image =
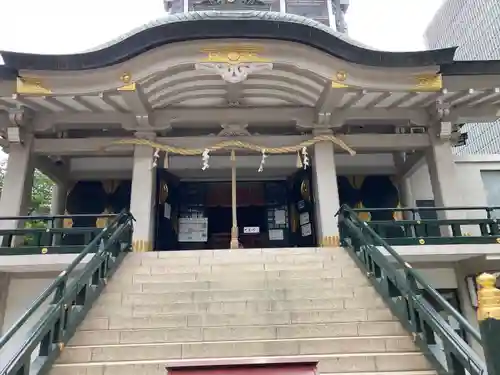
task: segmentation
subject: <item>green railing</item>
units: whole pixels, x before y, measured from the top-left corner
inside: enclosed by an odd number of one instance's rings
[[[370,226],[384,239],[391,245],[399,246],[404,245],[426,245],[449,244],[479,244],[500,243],[500,221],[494,217],[495,211],[500,212],[500,207],[423,207],[419,208],[391,208],[369,209],[352,209],[356,214],[369,213],[373,217],[369,222]],[[430,213],[436,215],[438,219],[423,219]],[[392,219],[394,213],[404,216],[402,220]],[[472,214],[478,218],[464,218],[468,214]],[[460,218],[439,218],[441,216],[455,216]],[[380,220],[379,217],[390,217],[390,220]]]
[[[133,216],[128,213],[121,213],[114,218],[84,249],[73,261],[50,285],[34,302],[31,306],[5,334],[0,340],[0,351],[21,340],[22,344],[15,352],[9,361],[0,365],[0,375],[40,375],[46,373],[84,318],[86,314],[128,251],[131,251],[132,226]],[[20,337],[22,328],[37,313],[44,316],[34,325],[27,336]],[[95,253],[88,263],[83,263],[84,258],[91,253]],[[77,267],[82,267],[75,272]]]
[[[359,267],[366,272],[372,283],[385,300],[389,307],[413,336],[414,340],[433,364],[440,374],[462,374],[479,375],[485,373],[486,365],[471,347],[466,340],[475,341],[481,345],[481,337],[478,331],[433,288],[383,239],[374,231],[368,223],[359,219],[356,211],[344,205],[338,212],[340,229],[343,233],[344,243],[347,248],[351,250]],[[449,323],[440,315],[429,301],[423,297],[424,293],[435,301],[443,312],[444,311],[458,323],[459,329],[451,327]],[[396,267],[379,248],[385,249],[395,261]]]
[[[54,254],[69,253],[76,254],[81,252],[87,244],[101,232],[102,228],[95,227],[95,222],[99,219],[111,219],[117,216],[116,214],[102,214],[98,215],[71,215],[37,216],[0,217],[0,255]],[[77,220],[85,222],[86,226],[63,228],[63,222],[67,219]]]

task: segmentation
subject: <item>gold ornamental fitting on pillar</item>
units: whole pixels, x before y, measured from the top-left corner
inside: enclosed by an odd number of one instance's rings
[[[478,305],[477,316],[479,321],[482,321],[486,319],[495,319],[500,320],[500,290],[496,286],[496,276],[486,273],[484,273],[477,277],[476,281],[480,288],[478,292]]]

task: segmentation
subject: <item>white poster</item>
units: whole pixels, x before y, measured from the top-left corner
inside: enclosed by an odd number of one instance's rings
[[[243,233],[246,234],[256,234],[260,233],[260,228],[258,227],[244,227],[244,229]]]
[[[169,203],[165,203],[164,206],[164,217],[168,219],[172,218],[171,217],[171,205]]]
[[[305,225],[309,223],[310,221],[309,213],[307,212],[303,212],[305,213],[301,213],[299,217],[299,221],[300,225]]]
[[[178,238],[179,242],[206,242],[208,239],[208,218],[179,218],[179,231]]]
[[[274,214],[275,218],[275,225],[282,225],[286,224],[286,214],[285,210],[276,210]]]
[[[283,240],[284,238],[284,233],[282,229],[272,229],[268,231],[269,239],[269,240],[274,241]]]
[[[306,237],[311,235],[312,233],[312,228],[310,223],[302,226],[301,227],[301,233],[302,237]]]

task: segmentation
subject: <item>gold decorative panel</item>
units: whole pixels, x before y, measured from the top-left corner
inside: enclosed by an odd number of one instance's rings
[[[242,45],[237,44],[233,45],[223,45],[204,48],[201,52],[207,55],[202,61],[206,62],[223,63],[232,64],[246,63],[265,62],[270,62],[270,60],[259,55],[264,51],[262,47],[251,45]]]
[[[36,94],[43,95],[52,94],[51,90],[45,87],[39,79],[31,77],[17,77],[17,83],[16,92],[19,94],[32,94],[30,95]]]
[[[439,74],[426,74],[424,75],[420,75],[415,77],[416,84],[412,89],[412,91],[419,92],[436,92],[441,90],[443,85],[442,80],[442,76]]]

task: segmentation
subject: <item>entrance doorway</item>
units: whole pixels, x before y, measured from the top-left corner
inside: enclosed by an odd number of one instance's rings
[[[231,183],[227,181],[210,182],[200,181],[182,181],[165,170],[160,170],[158,175],[157,196],[155,250],[185,250],[226,249],[230,247],[231,229],[233,225]],[[310,181],[303,172],[300,176],[292,176],[287,180],[261,181],[238,181],[236,185],[237,209],[236,207],[239,242],[243,248],[303,247],[316,246],[313,203],[310,188]]]

